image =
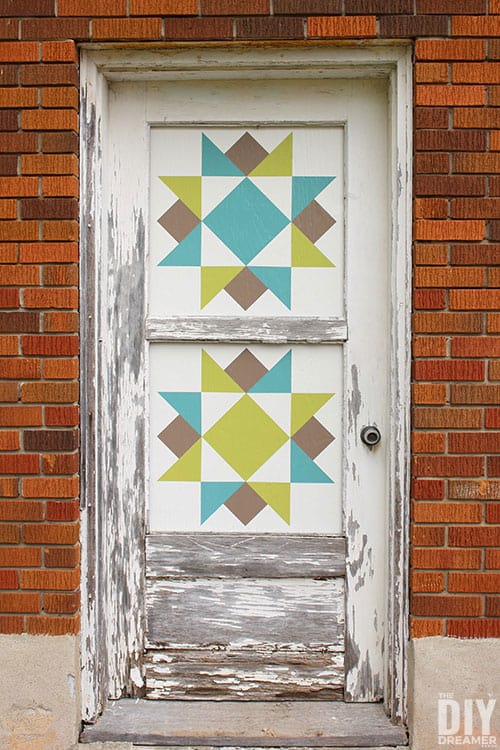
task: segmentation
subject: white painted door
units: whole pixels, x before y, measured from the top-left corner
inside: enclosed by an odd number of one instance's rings
[[[117,156],[113,182],[133,210],[138,191],[145,195],[146,336],[149,473],[146,490],[148,526],[146,540],[146,692],[149,698],[198,698],[259,700],[305,698],[372,701],[382,699],[386,602],[388,370],[388,100],[385,80],[282,79],[258,81],[175,81],[113,86],[110,127]],[[366,425],[380,430],[380,444],[369,448],[360,437]]]

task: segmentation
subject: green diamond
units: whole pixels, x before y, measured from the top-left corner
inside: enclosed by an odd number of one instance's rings
[[[216,423],[205,433],[204,438],[241,477],[246,480],[280,448],[289,440],[288,435],[246,394]]]

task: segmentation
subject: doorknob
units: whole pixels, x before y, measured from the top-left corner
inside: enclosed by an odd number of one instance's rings
[[[381,438],[381,434],[378,428],[373,425],[363,427],[360,435],[362,442],[370,448],[376,446],[380,442]]]

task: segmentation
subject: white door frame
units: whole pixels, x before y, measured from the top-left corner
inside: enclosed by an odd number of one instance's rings
[[[145,393],[142,345],[137,338],[137,359],[119,354],[130,350],[130,335],[141,336],[144,318],[140,291],[145,285],[143,256],[146,217],[134,207],[133,190],[125,228],[112,215],[113,196],[107,196],[107,173],[114,166],[106,163],[108,89],[111,81],[287,77],[385,77],[389,84],[392,217],[389,255],[391,296],[389,477],[387,626],[385,636],[386,669],[384,691],[387,713],[395,720],[405,721],[407,623],[408,619],[408,562],[411,258],[411,48],[407,46],[333,46],[329,44],[291,47],[170,47],[159,50],[83,49],[81,64],[81,188],[82,490],[82,712],[85,721],[93,721],[108,698],[141,694],[142,678],[139,665],[143,647],[144,499],[138,488],[143,482],[143,459],[138,455],[135,472],[123,472],[108,459],[113,454],[113,401],[118,381],[122,400],[125,393],[135,427],[129,431],[131,456],[145,445],[145,420],[136,418]],[[119,279],[102,266],[108,250],[125,232],[128,240]],[[112,292],[116,284],[129,291],[131,305],[115,309]],[[352,405],[354,420],[363,394],[352,393]],[[115,359],[121,365],[113,371],[107,364]],[[106,335],[111,329],[117,335],[111,342]]]

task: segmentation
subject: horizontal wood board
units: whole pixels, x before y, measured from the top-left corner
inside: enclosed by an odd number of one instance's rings
[[[294,699],[343,700],[344,666],[343,654],[323,649],[312,650],[274,649],[215,649],[208,649],[147,651],[145,656],[146,696],[151,699],[206,699],[209,695],[211,700],[290,700]]]
[[[402,728],[391,724],[380,704],[347,704],[340,702],[320,701],[316,702],[294,701],[271,702],[157,701],[124,699],[110,702],[96,724],[85,727],[81,740],[83,743],[111,741],[132,742],[138,744],[163,746],[266,747],[330,747],[355,748],[377,746],[393,747],[407,744],[406,734]]]
[[[257,644],[337,645],[338,650],[343,650],[344,632],[344,579],[336,578],[331,580],[269,579],[236,581],[220,580],[189,580],[151,579],[147,581],[146,612],[148,645],[181,647],[219,644],[239,646]]]
[[[176,534],[163,533],[147,535],[146,544],[147,578],[160,578],[206,577],[215,578],[328,578],[345,575],[345,537],[270,534],[259,535],[216,533]]]

